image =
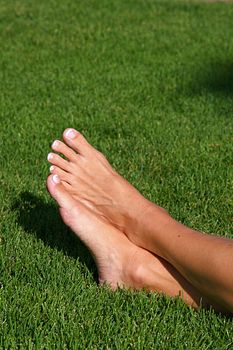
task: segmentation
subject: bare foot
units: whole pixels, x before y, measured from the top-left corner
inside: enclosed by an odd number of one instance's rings
[[[50,169],[51,173],[59,175],[67,191],[77,200],[93,210],[92,211],[99,215],[107,221],[126,234],[135,244],[143,246],[140,237],[144,228],[142,218],[146,212],[153,210],[153,214],[157,212],[165,212],[164,210],[145,199],[141,194],[112,168],[107,160],[101,153],[91,146],[79,132],[73,129],[66,129],[63,134],[65,143],[57,140],[52,144],[52,149],[57,152],[65,156],[66,160],[57,154],[49,152],[48,159],[52,165]]]
[[[139,248],[129,241],[125,235],[109,224],[92,212],[81,203],[74,199],[67,191],[56,174],[48,177],[47,184],[47,188],[51,195],[57,202],[60,208],[60,213],[63,220],[85,244],[91,252],[97,265],[100,283],[107,282],[113,289],[118,286],[137,287],[133,275],[138,264],[141,259],[140,255],[142,255],[143,250]]]
[[[51,195],[58,203],[62,219],[86,245],[91,252],[97,265],[100,283],[106,283],[113,288],[121,287],[137,289],[143,288],[148,290],[161,292],[171,296],[181,296],[187,304],[197,307],[200,303],[201,297],[192,285],[187,281],[168,263],[161,258],[155,256],[149,252],[133,244],[125,235],[93,212],[78,201],[74,199],[70,193],[65,188],[58,175],[49,175],[47,182],[47,188]]]

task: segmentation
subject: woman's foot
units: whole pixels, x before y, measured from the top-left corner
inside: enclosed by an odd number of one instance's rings
[[[48,160],[52,165],[50,169],[51,173],[59,176],[67,191],[77,200],[120,230],[126,234],[135,244],[147,248],[142,241],[144,226],[144,220],[145,214],[152,213],[153,219],[156,220],[156,216],[165,215],[169,216],[164,210],[145,199],[138,191],[116,172],[112,168],[107,160],[101,153],[91,146],[79,132],[73,129],[66,129],[63,134],[65,143],[57,140],[52,144],[52,149],[66,157],[66,160],[56,153],[49,153]]]
[[[168,263],[162,259],[135,245],[121,232],[94,213],[78,201],[74,199],[64,186],[57,175],[49,175],[47,182],[47,188],[51,195],[58,203],[61,215],[63,220],[85,244],[89,248],[96,262],[98,270],[100,283],[106,283],[114,289],[120,287],[138,289],[143,288],[148,290],[161,292],[171,296],[181,296],[187,304],[197,307],[200,303],[201,297],[197,291]]]
[[[49,175],[47,182],[47,188],[51,195],[58,203],[61,216],[65,224],[69,226],[72,230],[83,242],[87,246],[91,252],[97,265],[100,283],[107,282],[113,288],[120,286],[134,286],[134,282],[132,280],[132,266],[137,264],[137,254],[139,249],[131,243],[123,233],[119,232],[116,228],[105,222],[81,203],[73,198],[67,191],[57,175]]]

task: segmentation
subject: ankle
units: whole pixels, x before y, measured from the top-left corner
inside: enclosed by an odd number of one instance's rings
[[[135,244],[136,244],[168,261],[173,264],[171,256],[171,246],[174,245],[174,239],[181,237],[181,235],[185,236],[186,234],[194,231],[172,218],[168,212],[164,209],[156,205],[152,204],[141,218],[140,225],[137,230],[135,236]]]
[[[151,202],[148,200],[146,200],[146,201],[142,207],[141,210],[139,217],[136,219],[140,220],[140,222],[145,228],[149,225],[151,221],[155,222],[156,221],[158,222],[159,220],[167,218],[171,218],[171,217],[167,211],[167,210],[161,207],[156,204]]]
[[[143,289],[151,291],[154,290],[160,292],[163,288],[163,283],[168,283],[168,281],[164,279],[164,269],[161,263],[156,256],[151,255],[153,254],[148,253],[148,255],[143,257],[143,260],[138,261],[130,272],[130,277],[131,283],[135,289]]]
[[[156,232],[161,231],[167,224],[173,220],[167,211],[163,208],[147,200],[142,207],[141,210],[137,216],[135,216],[134,221],[133,230],[135,239],[137,239],[139,244],[143,242],[142,247],[147,249],[149,248],[143,244],[147,242],[141,240],[147,240],[147,236],[149,238],[151,234],[156,238]]]
[[[135,265],[128,269],[127,273],[127,277],[130,282],[131,285],[136,289],[141,289],[145,287],[145,271],[144,264],[141,262],[135,264],[133,264]]]

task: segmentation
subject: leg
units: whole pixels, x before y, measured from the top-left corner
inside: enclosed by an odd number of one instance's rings
[[[162,257],[170,263],[203,295],[210,300],[212,304],[219,304],[228,311],[233,311],[233,281],[232,277],[233,255],[233,241],[204,234],[189,229],[174,220],[161,208],[148,201],[134,188],[118,174],[114,171],[104,156],[94,149],[81,134],[71,128],[64,132],[64,139],[66,144],[57,140],[52,146],[54,150],[66,156],[67,161],[55,154],[49,154],[49,160],[53,165],[51,172],[59,175],[66,189],[73,197],[90,208],[101,217],[125,233],[132,242]]]
[[[188,228],[174,220],[166,213],[155,208],[143,218],[146,228],[143,232],[143,237],[139,234],[136,239],[137,243],[162,257],[168,261],[193,285],[199,290],[201,294],[205,295],[212,304],[216,303],[222,306],[222,310],[233,312],[233,240],[214,236],[195,231]]]
[[[58,203],[60,207],[60,212],[64,221],[87,246],[92,253],[96,262],[99,274],[100,283],[108,283],[113,289],[120,287],[139,289],[146,289],[149,291],[156,291],[171,296],[180,296],[189,306],[198,307],[202,302],[202,305],[208,305],[207,301],[203,299],[199,292],[174,269],[169,263],[145,250],[136,246],[128,240],[124,234],[105,222],[84,206],[73,198],[59,181],[57,175],[48,177],[47,186],[49,191],[52,196]]]

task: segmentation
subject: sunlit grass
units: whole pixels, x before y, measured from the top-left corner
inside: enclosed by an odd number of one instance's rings
[[[232,349],[232,320],[208,311],[193,312],[180,301],[153,294],[120,291],[113,293],[96,285],[96,270],[88,252],[61,222],[55,205],[46,192],[45,182],[48,171],[46,159],[52,140],[60,137],[64,128],[71,126],[81,130],[93,145],[105,153],[112,164],[148,198],[167,208],[175,218],[194,228],[221,235],[232,236],[232,123],[233,29],[232,25],[233,5],[220,3],[212,4],[182,1],[64,1],[3,1],[0,5],[1,54],[0,131],[1,156],[0,161],[0,198],[1,202],[0,265],[0,337],[2,349],[219,349]]]

